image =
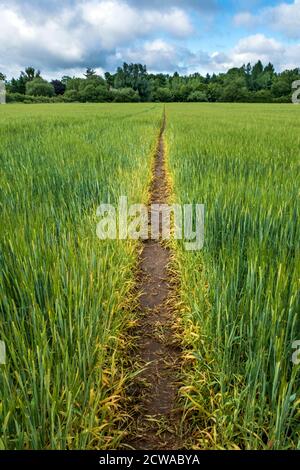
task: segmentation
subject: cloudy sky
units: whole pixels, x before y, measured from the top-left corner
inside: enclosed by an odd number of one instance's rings
[[[300,67],[300,0],[164,0],[0,0],[0,71],[8,76],[17,75],[25,66],[30,65],[40,69],[46,78],[55,78],[64,75],[81,74],[88,65],[100,71],[113,70],[124,61],[145,63],[150,71],[190,73],[197,71],[201,73],[222,72],[233,66],[240,66],[244,63],[256,61],[260,58],[264,62],[272,61],[277,70]]]

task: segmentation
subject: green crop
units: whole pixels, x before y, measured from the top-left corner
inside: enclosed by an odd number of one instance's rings
[[[100,241],[96,235],[96,208],[102,201],[117,204],[119,195],[127,195],[129,203],[147,201],[151,169],[151,155],[156,144],[162,113],[162,105],[46,105],[30,106],[7,105],[0,108],[0,200],[1,216],[0,241],[0,339],[5,342],[7,351],[7,364],[0,367],[0,447],[7,449],[62,449],[115,448],[120,438],[119,423],[124,417],[118,405],[130,372],[123,368],[124,334],[133,317],[131,296],[135,278],[134,270],[137,257],[136,243],[125,241]]]
[[[299,123],[300,109],[296,106],[220,104],[211,105],[167,105],[168,124],[167,137],[170,170],[174,184],[175,200],[184,203],[204,203],[206,212],[205,245],[201,252],[185,252],[182,243],[175,245],[180,279],[180,296],[185,307],[182,312],[185,335],[186,356],[193,362],[186,368],[185,385],[182,389],[186,405],[185,417],[190,419],[194,441],[199,448],[286,449],[300,447],[299,436],[299,366],[292,364],[293,342],[300,339],[300,274],[299,179],[300,147]]]
[[[154,150],[162,120],[163,106],[159,104],[59,104],[55,105],[9,105],[0,107],[0,340],[5,342],[8,362],[0,367],[0,449],[113,449],[118,447],[126,427],[128,410],[123,407],[126,391],[136,373],[128,360],[129,343],[134,340],[127,330],[136,323],[136,267],[141,244],[135,241],[99,240],[96,235],[96,210],[101,202],[117,204],[120,196],[128,196],[128,204],[148,202]],[[299,449],[300,386],[299,365],[292,363],[293,343],[300,339],[300,239],[299,216],[300,160],[299,107],[289,105],[223,104],[167,104],[165,141],[173,202],[206,204],[205,243],[202,251],[186,252],[182,241],[172,241],[174,266],[168,271],[178,277],[178,315],[183,347],[183,384],[180,390],[184,407],[182,421],[189,434],[188,447],[204,449]]]

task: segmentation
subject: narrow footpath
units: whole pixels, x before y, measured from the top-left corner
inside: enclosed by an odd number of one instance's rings
[[[168,269],[171,255],[170,249],[162,244],[160,240],[150,240],[143,241],[143,248],[140,260],[138,284],[138,289],[140,293],[139,324],[137,330],[137,348],[138,360],[144,369],[136,378],[134,398],[132,396],[132,406],[135,410],[133,431],[127,443],[131,448],[145,450],[180,449],[179,429],[180,414],[176,407],[178,384],[178,373],[180,362],[180,349],[176,341],[174,328],[175,320],[171,299],[172,291],[171,275]],[[164,112],[163,120],[158,142],[154,165],[152,182],[150,190],[149,212],[151,204],[160,204],[167,203],[169,193],[165,162],[164,132],[166,125],[166,117]]]

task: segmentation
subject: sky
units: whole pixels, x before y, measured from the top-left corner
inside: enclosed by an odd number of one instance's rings
[[[187,74],[197,72],[202,74],[224,72],[233,67],[239,67],[249,62],[254,63],[259,59],[264,63],[273,62],[277,71],[300,67],[300,0],[222,0],[29,0],[0,0],[0,71],[8,77],[18,76],[21,70],[30,65],[40,70],[45,78],[58,78],[64,75],[81,76],[87,67],[92,67],[100,73],[114,70],[125,61],[146,64],[149,71]]]

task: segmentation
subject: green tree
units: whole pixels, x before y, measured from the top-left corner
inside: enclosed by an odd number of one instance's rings
[[[73,78],[67,77],[69,78],[65,81],[66,87],[66,91],[69,91],[74,90],[78,92],[84,87],[86,83],[85,79],[76,77],[71,77]]]
[[[105,79],[109,87],[112,87],[114,83],[114,77],[111,73],[107,72],[105,72]]]
[[[169,88],[163,87],[158,87],[155,94],[156,100],[157,100],[161,102],[168,102],[172,101],[173,96]]]
[[[275,70],[273,64],[269,62],[265,68],[264,69],[264,73],[269,73],[272,77],[275,73]]]
[[[206,93],[205,93],[201,91],[196,91],[198,90],[191,92],[188,96],[187,101],[192,102],[207,102],[208,100]]]
[[[50,97],[54,96],[55,93],[53,85],[40,77],[38,77],[26,83],[26,93],[27,95],[38,96],[45,96]]]
[[[251,87],[253,90],[257,90],[261,88],[260,87],[259,79],[263,73],[264,69],[261,61],[260,60],[253,66],[252,70],[251,79]]]
[[[252,101],[257,102],[265,103],[266,102],[272,102],[273,100],[272,94],[270,90],[268,89],[262,89],[253,94],[252,99]]]
[[[111,94],[109,91],[106,86],[101,85],[95,86],[91,83],[89,83],[79,92],[80,100],[84,102],[101,102],[110,101],[112,97],[111,98]]]
[[[18,79],[12,78],[11,82],[9,83],[8,90],[11,93],[16,93],[25,94],[26,92],[26,84],[36,78],[40,77],[40,71],[34,71],[36,70],[32,67],[28,67],[25,69],[26,70],[21,72],[19,77]]]
[[[274,78],[273,83],[271,89],[272,94],[275,98],[286,97],[288,101],[290,96],[292,93],[292,83],[295,81],[300,79],[300,69],[295,69],[293,70],[286,70]]]
[[[80,101],[81,98],[79,93],[78,91],[74,89],[69,89],[71,90],[67,90],[64,94],[64,100],[68,102],[75,102]]]
[[[62,83],[66,86],[67,86],[68,81],[73,79],[72,78],[72,77],[64,75],[61,80]]]
[[[112,90],[112,95],[113,101],[118,102],[136,102],[140,101],[139,94],[131,88],[128,87],[124,88],[116,89]]]
[[[264,66],[260,60],[253,66],[249,64],[232,68],[225,73],[202,76],[198,73],[194,73],[188,76],[181,76],[177,71],[172,75],[160,73],[156,74],[148,74],[146,66],[138,63],[123,63],[122,67],[118,67],[115,73],[106,72],[104,78],[97,74],[95,70],[91,68],[86,69],[85,78],[64,76],[61,80],[55,80],[51,82],[57,96],[64,94],[65,101],[117,101],[121,102],[152,101],[168,102],[173,101],[200,101],[207,100],[211,102],[220,101],[230,101],[289,102],[291,98],[292,86],[293,81],[300,79],[300,69],[288,70],[277,74],[271,62]],[[40,72],[31,67],[27,67],[20,75],[18,79],[13,78],[7,82],[7,88],[11,101],[15,98],[11,94],[17,94],[15,100],[21,101],[20,94],[25,95],[27,89],[34,93],[46,93],[45,100],[52,92],[40,76]],[[42,89],[38,91],[37,85],[43,84]],[[34,86],[29,86],[30,82],[34,82]],[[39,77],[41,81],[35,82]]]
[[[58,80],[52,80],[51,83],[53,85],[55,93],[55,95],[63,95],[66,89],[66,86],[62,81]]]
[[[248,101],[249,95],[245,82],[245,79],[241,78],[235,78],[230,81],[224,88],[222,92],[221,99],[222,101],[229,102],[239,102]]]
[[[210,83],[207,88],[207,92],[208,100],[211,102],[216,102],[221,101],[222,94],[223,88],[221,84],[216,82],[214,83]]]
[[[91,68],[87,68],[86,73],[83,75],[87,78],[90,78],[95,76],[97,75],[95,70]]]
[[[278,76],[274,82],[273,83],[271,89],[272,94],[275,98],[278,97],[285,96],[291,93],[291,84],[287,78],[283,76]]]
[[[40,77],[40,72],[38,69],[37,71],[32,67],[27,67],[25,70],[25,72],[21,72],[21,75],[25,78],[26,82],[28,82],[33,80],[36,78]]]

